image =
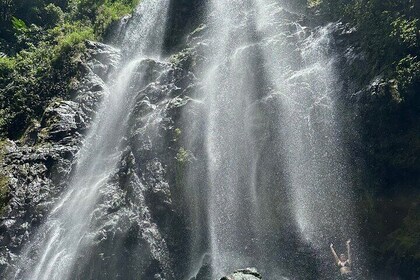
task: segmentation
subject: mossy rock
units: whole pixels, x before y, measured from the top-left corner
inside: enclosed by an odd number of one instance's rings
[[[2,166],[2,168],[0,172],[0,216],[3,215],[5,209],[7,205],[9,200],[10,186],[10,179],[6,172],[7,172],[4,162],[5,149],[9,141],[5,140],[1,140],[0,143],[0,166]]]
[[[0,215],[2,215],[8,203],[9,199],[9,195],[10,191],[9,184],[10,180],[9,177],[0,173]]]

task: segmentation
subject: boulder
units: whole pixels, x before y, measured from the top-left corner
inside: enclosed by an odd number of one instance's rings
[[[254,268],[247,268],[245,269],[240,269],[229,275],[222,278],[220,279],[223,280],[257,280],[262,279],[262,277],[260,273]]]

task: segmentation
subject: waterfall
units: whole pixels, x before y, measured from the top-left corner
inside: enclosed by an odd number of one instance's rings
[[[202,254],[208,253],[212,260],[212,278],[217,279],[238,267],[255,266],[262,270],[268,279],[273,279],[291,268],[299,271],[298,263],[307,256],[298,252],[299,244],[322,255],[330,254],[327,247],[332,240],[353,237],[356,229],[352,206],[353,194],[350,177],[350,169],[340,138],[340,126],[336,102],[340,88],[334,68],[334,57],[330,46],[332,26],[311,30],[301,25],[301,16],[286,9],[286,3],[270,0],[210,0],[207,8],[206,61],[201,70],[202,86],[196,94],[206,106],[201,106],[201,117],[200,121],[185,114],[187,122],[204,122],[206,164],[199,172],[195,169],[188,174],[189,184],[194,184],[198,181],[208,189],[197,193],[190,185],[189,198],[193,206],[200,202],[207,207],[207,212],[193,207],[195,217],[206,217],[209,238],[207,249],[203,249],[202,242],[196,241],[192,251],[195,259]],[[204,129],[199,125],[191,126],[194,130],[189,135],[193,137]],[[194,239],[203,240],[203,233],[199,229]],[[190,140],[191,150],[198,143]],[[199,198],[205,193],[206,199]]]
[[[215,270],[214,277],[220,277],[223,273],[250,262],[256,248],[252,242],[256,233],[252,225],[257,208],[255,168],[257,159],[252,131],[252,106],[255,99],[254,93],[259,86],[259,80],[254,75],[253,68],[258,63],[256,55],[250,55],[248,49],[256,40],[254,21],[252,13],[252,1],[212,1],[210,8],[212,12],[211,16],[215,23],[212,27],[211,36],[219,44],[210,55],[211,61],[204,78],[208,106],[206,135],[209,172],[209,223],[211,243],[211,253]],[[246,242],[249,246],[241,246]]]
[[[168,0],[143,0],[131,18],[127,17],[119,28],[117,52],[121,53],[119,65],[103,84],[104,96],[76,158],[70,181],[26,244],[7,275],[11,279],[198,279],[217,279],[239,268],[257,267],[267,279],[320,279],[323,274],[319,260],[330,263],[328,247],[330,242],[352,237],[357,239],[357,228],[352,207],[355,194],[352,187],[351,168],[342,142],[339,103],[340,84],[335,69],[335,55],[331,46],[333,25],[311,29],[304,26],[303,15],[289,10],[286,0],[206,0],[205,22],[185,40],[186,48],[168,59],[163,57],[165,37],[172,29],[179,33],[184,27],[173,27],[166,19],[172,6],[182,5]]]
[[[77,156],[76,166],[67,190],[60,197],[48,216],[24,249],[16,266],[16,271],[12,272],[9,278],[20,279],[71,279],[82,277],[77,273],[89,261],[90,247],[94,245],[101,236],[101,226],[111,226],[119,223],[118,219],[124,219],[123,214],[119,217],[110,215],[110,220],[102,220],[102,224],[98,226],[98,222],[106,210],[103,199],[112,192],[113,185],[111,180],[124,156],[124,141],[130,114],[133,109],[133,101],[140,90],[148,84],[146,74],[149,67],[148,62],[152,59],[159,60],[162,50],[169,1],[146,0],[141,2],[127,28],[125,38],[121,43],[125,56],[120,65],[104,87],[107,89],[103,102]],[[167,257],[166,246],[150,219],[150,215],[146,209],[139,209],[140,226],[147,226],[142,235],[146,238],[154,238],[151,251],[155,258],[164,262]],[[162,268],[167,278],[171,278],[171,273],[167,267]],[[138,194],[139,203],[138,207],[142,207],[141,193]],[[137,189],[141,188],[142,183],[138,182]],[[154,120],[159,120],[157,115]]]

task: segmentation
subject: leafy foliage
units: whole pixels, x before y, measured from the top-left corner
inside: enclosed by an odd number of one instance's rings
[[[401,85],[403,89],[406,89],[413,85],[416,81],[420,81],[420,62],[417,56],[415,58],[411,55],[407,55],[407,56],[403,58],[397,63],[396,68],[396,74],[397,78]]]
[[[72,14],[73,18],[84,21],[90,22],[93,27],[95,31],[95,35],[99,38],[105,34],[107,29],[111,23],[119,19],[123,16],[132,12],[133,10],[138,4],[141,0],[73,0],[69,2],[72,7]]]
[[[46,23],[45,26],[49,28],[53,28],[53,27],[62,23],[63,23],[64,19],[64,13],[60,7],[53,4],[54,3],[49,3],[44,9],[45,14],[44,14],[43,18],[44,18]]]
[[[68,97],[70,93],[70,80],[80,74],[79,58],[85,47],[84,42],[88,40],[97,40],[101,39],[112,22],[133,11],[140,0],[39,0],[35,1],[17,0],[1,0],[0,5],[0,137],[18,138],[33,118],[39,118],[50,100],[54,97]]]
[[[23,20],[19,19],[13,16],[11,22],[14,29],[15,30],[18,32],[24,33],[25,32],[29,29],[28,28]]]

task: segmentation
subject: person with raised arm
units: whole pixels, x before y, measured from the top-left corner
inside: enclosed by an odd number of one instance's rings
[[[351,267],[351,260],[350,245],[350,241],[349,239],[346,243],[347,251],[347,258],[345,254],[340,254],[340,258],[335,251],[332,243],[330,244],[330,248],[333,255],[335,259],[335,261],[340,270],[341,275],[342,279],[351,279],[352,274]]]

